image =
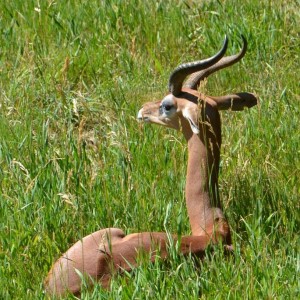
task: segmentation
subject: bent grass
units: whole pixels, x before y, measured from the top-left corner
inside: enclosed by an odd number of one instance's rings
[[[299,297],[299,185],[300,171],[299,76],[299,13],[297,1],[238,1],[201,1],[92,1],[1,1],[0,98],[0,239],[0,299],[43,299],[43,280],[54,261],[78,239],[100,228],[119,227],[128,233],[153,230],[189,234],[190,230],[186,213],[184,191],[187,153],[183,137],[178,133],[163,128],[137,125],[135,116],[142,103],[160,98],[165,94],[168,77],[172,69],[181,62],[208,57],[219,48],[226,32],[230,39],[229,53],[238,52],[240,45],[240,34],[245,34],[250,47],[242,62],[209,78],[204,92],[215,95],[242,91],[255,92],[260,98],[259,107],[243,112],[222,112],[223,140],[220,187],[225,210],[233,231],[235,255],[225,259],[220,248],[200,264],[191,257],[184,258],[175,254],[168,261],[149,264],[146,259],[133,272],[114,277],[109,293],[96,284],[94,289],[84,289],[82,299],[129,299],[198,299],[295,299]]]

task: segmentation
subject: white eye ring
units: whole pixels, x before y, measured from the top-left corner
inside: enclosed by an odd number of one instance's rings
[[[176,110],[174,100],[172,95],[167,95],[162,101],[160,107],[161,114],[166,113],[164,114],[168,114],[173,111]]]

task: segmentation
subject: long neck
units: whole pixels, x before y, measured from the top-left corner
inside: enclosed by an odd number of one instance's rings
[[[218,187],[218,176],[220,157],[221,133],[221,128],[219,114],[217,113],[213,125],[203,125],[200,129],[200,134],[194,134],[191,130],[189,124],[184,120],[182,120],[182,129],[185,137],[188,143],[188,160],[186,184],[186,203],[192,231],[192,235],[203,235],[212,230],[216,213],[218,215],[222,214],[221,210]]]

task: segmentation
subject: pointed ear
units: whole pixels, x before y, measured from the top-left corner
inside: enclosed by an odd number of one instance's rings
[[[185,117],[188,121],[190,125],[192,130],[195,134],[199,134],[200,131],[198,125],[198,111],[197,107],[191,106],[186,106],[182,111],[183,117]]]

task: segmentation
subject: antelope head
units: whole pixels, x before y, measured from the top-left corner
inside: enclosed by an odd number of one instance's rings
[[[184,118],[188,121],[193,132],[197,134],[199,133],[198,122],[198,105],[192,101],[190,101],[184,98],[175,97],[173,94],[169,94],[161,101],[151,102],[145,103],[141,109],[138,114],[138,119],[146,122],[153,123],[161,125],[178,130],[182,124],[181,120]],[[197,100],[196,96],[193,100]]]
[[[171,74],[169,80],[169,94],[159,101],[145,103],[138,113],[138,120],[157,124],[169,127],[174,129],[179,130],[182,123],[188,121],[192,132],[198,134],[199,130],[198,123],[201,115],[211,122],[215,119],[214,115],[214,111],[227,109],[238,110],[243,110],[244,107],[251,107],[257,104],[257,100],[256,96],[250,93],[241,93],[217,97],[206,96],[198,92],[198,87],[201,81],[213,73],[219,70],[229,66],[237,62],[245,55],[247,47],[247,40],[242,35],[243,45],[242,50],[237,54],[231,56],[223,57],[227,49],[228,43],[226,36],[221,50],[213,56],[207,59],[179,65]],[[186,77],[188,78],[184,84]]]

